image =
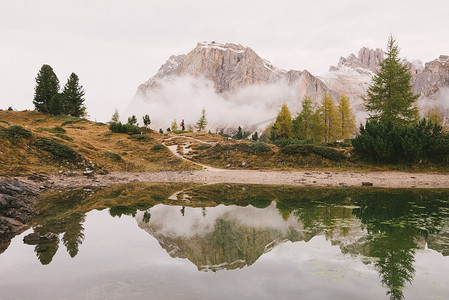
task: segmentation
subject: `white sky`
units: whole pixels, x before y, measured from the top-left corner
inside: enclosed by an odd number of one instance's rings
[[[424,62],[432,60],[443,54],[449,54],[449,0],[423,1],[384,0],[374,1],[350,0],[278,1],[210,0],[90,0],[67,1],[63,0],[0,0],[0,108],[34,109],[32,102],[36,75],[43,63],[51,65],[63,86],[71,72],[76,72],[86,91],[86,104],[91,118],[108,122],[116,106],[121,112],[125,109],[136,91],[137,86],[153,76],[170,55],[187,53],[200,41],[234,42],[251,47],[261,56],[279,67],[286,69],[308,70],[315,75],[321,75],[327,72],[329,66],[337,64],[339,57],[355,53],[363,46],[383,49],[391,32],[398,41],[402,58],[420,59]]]

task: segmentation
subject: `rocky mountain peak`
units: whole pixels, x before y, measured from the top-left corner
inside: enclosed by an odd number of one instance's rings
[[[352,53],[347,57],[341,57],[338,63],[338,66],[331,66],[328,71],[337,71],[343,67],[347,67],[353,69],[359,70],[361,72],[368,70],[373,73],[376,73],[379,69],[379,63],[383,61],[384,57],[383,50],[378,48],[374,50],[375,49],[370,49],[366,47],[362,47],[358,52],[358,56]]]
[[[426,63],[424,69],[417,75],[413,85],[413,92],[416,94],[420,94],[426,97],[432,97],[437,94],[443,88],[449,86],[449,56],[445,55],[440,55],[439,58],[432,61]]]

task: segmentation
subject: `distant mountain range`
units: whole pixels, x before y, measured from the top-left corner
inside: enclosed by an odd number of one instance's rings
[[[200,90],[209,89],[209,95],[213,90],[218,98],[238,106],[242,104],[257,106],[256,113],[262,104],[267,114],[260,113],[263,120],[265,116],[274,116],[282,103],[287,103],[294,114],[300,109],[300,101],[306,96],[311,98],[315,103],[319,103],[325,93],[330,93],[336,102],[342,93],[349,97],[358,122],[362,122],[367,115],[364,109],[362,98],[371,82],[373,76],[379,69],[379,63],[385,58],[382,49],[369,49],[364,47],[359,50],[358,55],[351,54],[345,58],[341,57],[337,65],[329,67],[329,72],[321,76],[315,76],[306,70],[301,71],[295,70],[286,71],[275,66],[267,60],[262,58],[251,48],[229,43],[202,42],[186,55],[171,56],[155,75],[139,86],[136,94],[129,107],[129,112],[138,113],[145,109],[145,104],[154,103],[149,109],[155,110],[155,101],[161,106],[166,105],[171,107],[174,117],[178,114],[182,115],[186,113],[185,102],[193,104],[196,100],[196,94],[204,96]],[[439,58],[425,64],[418,60],[410,61],[404,59],[402,63],[408,66],[412,75],[412,82],[413,91],[420,96],[419,103],[422,112],[436,105],[445,110],[449,109],[449,56],[441,55]],[[222,120],[211,120],[214,126],[231,126]],[[180,84],[180,79],[189,79],[189,84]],[[207,106],[209,100],[205,99],[199,105]],[[237,122],[246,122],[236,114]],[[228,104],[222,111],[230,108]],[[189,92],[183,92],[188,86]],[[231,112],[228,119],[233,119]],[[181,108],[179,113],[176,108]]]

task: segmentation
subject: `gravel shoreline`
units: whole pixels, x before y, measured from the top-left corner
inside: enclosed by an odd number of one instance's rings
[[[42,189],[87,186],[100,186],[136,182],[154,182],[165,183],[170,182],[201,183],[210,184],[215,183],[262,184],[300,186],[332,187],[345,186],[357,187],[362,186],[362,182],[372,183],[374,187],[395,188],[449,188],[449,175],[438,173],[417,173],[395,172],[342,172],[313,170],[293,171],[270,171],[248,170],[229,170],[208,168],[200,171],[170,171],[148,172],[112,172],[106,175],[84,176],[80,174],[69,176],[62,174],[48,174],[42,182],[37,182],[25,177],[15,177],[20,180],[40,185]]]

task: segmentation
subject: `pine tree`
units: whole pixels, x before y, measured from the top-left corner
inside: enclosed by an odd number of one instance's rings
[[[241,139],[243,138],[243,134],[242,129],[239,125],[237,133],[235,137],[235,138],[240,140]]]
[[[341,123],[339,118],[338,113],[331,95],[327,93],[324,96],[320,110],[322,121],[323,119],[324,141],[329,142],[338,139],[339,133],[341,127]]]
[[[391,35],[388,41],[385,60],[380,65],[380,72],[374,76],[372,85],[368,88],[367,97],[364,99],[366,108],[370,115],[370,119],[378,120],[382,122],[391,121],[396,125],[403,125],[417,121],[419,117],[419,113],[418,109],[415,105],[418,96],[413,94],[410,83],[411,75],[407,67],[402,65],[399,58],[399,50],[395,39]]]
[[[252,136],[252,140],[254,141],[258,141],[259,137],[258,136],[258,132],[255,132]]]
[[[79,83],[79,78],[75,73],[71,73],[70,77],[68,79],[66,84],[63,89],[64,113],[72,116],[79,117],[83,115],[83,108],[84,98],[85,92],[83,88]]]
[[[291,114],[286,104],[284,104],[279,112],[275,122],[273,126],[272,131],[274,130],[275,139],[285,138],[285,139],[293,137],[292,136],[292,132],[293,126]]]
[[[137,119],[135,115],[130,116],[132,117],[128,117],[128,124],[132,125],[136,125],[137,123]]]
[[[342,95],[339,100],[337,107],[337,109],[340,120],[341,125],[338,139],[346,139],[350,138],[352,134],[354,134],[356,127],[355,120],[355,116],[352,112],[351,108],[350,107],[348,98],[344,95]]]
[[[195,127],[196,127],[198,131],[203,131],[205,128],[207,124],[206,113],[206,111],[204,107],[202,110],[202,114],[200,118],[197,122]]]
[[[58,115],[63,114],[64,110],[63,105],[64,104],[63,101],[64,98],[62,94],[60,93],[54,94],[50,101],[49,109],[49,113],[53,115]]]
[[[113,116],[112,114],[111,122],[114,123],[118,123],[119,121],[119,112],[117,108],[116,107]]]
[[[143,121],[143,125],[144,124],[146,128],[150,128],[149,127],[151,123],[151,122],[150,118],[148,114],[146,114],[146,115],[142,117]]]
[[[302,110],[298,115],[293,121],[293,137],[300,139],[306,139],[312,137],[312,125],[314,110],[311,99],[306,96],[302,102]]]
[[[36,78],[36,83],[34,96],[33,103],[37,111],[48,114],[50,111],[50,106],[51,100],[54,96],[58,94],[59,88],[59,81],[51,66],[44,64],[41,68]]]
[[[176,131],[178,128],[177,122],[175,118],[171,124],[171,129],[172,131]]]
[[[315,143],[319,143],[323,141],[324,135],[324,122],[321,115],[321,108],[316,108],[312,116],[311,131],[311,136],[313,139]]]

